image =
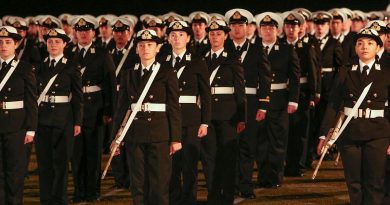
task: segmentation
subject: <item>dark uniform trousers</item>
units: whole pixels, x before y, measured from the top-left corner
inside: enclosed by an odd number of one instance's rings
[[[113,157],[111,164],[114,177],[115,181],[115,186],[118,188],[129,188],[130,181],[129,180],[129,170],[127,166],[127,162],[125,146],[124,148],[120,150],[121,154]],[[131,44],[131,41],[129,41],[122,51],[118,51],[115,47],[110,51],[112,57],[115,65],[115,70],[117,68],[127,50],[127,49],[131,49],[127,57],[122,66],[120,71],[117,76],[117,90],[118,92],[120,76],[123,70],[127,69],[133,66],[137,57],[136,51],[135,50],[135,46]],[[104,136],[103,149],[109,149],[110,143],[112,140],[110,135],[112,132],[112,123],[107,124],[109,125],[104,126]]]
[[[0,93],[0,101],[4,102],[23,101],[23,109],[6,109],[0,108],[0,193],[0,204],[20,205],[23,204],[23,196],[24,176],[26,172],[26,149],[24,143],[24,139],[26,135],[26,131],[36,131],[37,124],[36,81],[32,66],[22,61],[19,61],[18,65]],[[0,82],[2,81],[7,72],[11,69],[11,65],[17,62],[15,58],[5,67],[0,70]]]
[[[77,45],[70,47],[66,51],[65,55],[74,60],[74,62],[79,64],[82,72],[82,87],[86,89],[91,86],[99,86],[102,90],[94,92],[84,92],[84,110],[83,121],[80,135],[74,138],[74,143],[72,161],[72,169],[75,189],[74,192],[74,198],[77,200],[94,200],[98,198],[100,194],[100,187],[101,161],[103,138],[103,125],[102,120],[103,116],[112,116],[116,90],[115,70],[113,60],[107,51],[92,44],[90,48],[85,52],[85,56],[81,58],[79,53],[79,49]]]
[[[386,160],[386,151],[389,145],[390,129],[390,123],[383,117],[362,118],[358,117],[351,120],[339,139],[337,144],[340,151],[343,162],[345,176],[351,203],[353,205],[357,204],[374,205],[381,204],[384,196],[384,184]],[[368,76],[364,78],[360,72],[361,68],[356,64],[348,69],[340,71],[338,78],[335,79],[335,83],[331,93],[330,99],[320,131],[320,135],[325,135],[327,131],[333,126],[338,112],[346,107],[351,108],[355,105],[355,102],[361,94],[364,87],[373,82],[371,88],[367,94],[359,108],[365,110],[368,108],[372,110],[383,110],[385,107],[385,101],[388,100],[388,91],[390,84],[388,79],[389,69],[378,64],[374,64],[371,68]]]
[[[136,205],[146,204],[151,205],[169,205],[169,186],[171,174],[171,169],[170,142],[181,142],[181,118],[179,102],[179,91],[176,73],[171,67],[166,67],[162,64],[143,102],[144,103],[165,103],[166,112],[145,111],[139,111],[124,138],[130,175],[130,185],[133,196],[133,203]],[[149,73],[141,77],[142,68],[139,62],[132,69],[124,70],[121,76],[118,102],[113,124],[114,126],[113,131],[117,131],[123,120],[125,114],[132,103],[137,103],[138,99],[151,75],[151,71],[159,65],[156,61],[150,69]]]
[[[319,65],[319,61],[316,57],[315,53],[314,46],[309,43],[308,39],[303,38],[298,40],[294,47],[300,60],[300,68],[301,72],[300,79],[300,92],[298,105],[298,110],[289,116],[289,132],[287,153],[285,175],[296,176],[302,173],[302,168],[306,168],[306,163],[308,144],[310,129],[310,111],[309,102],[315,100],[316,85],[317,79],[317,73]]]
[[[68,156],[68,147],[70,139],[73,138],[73,125],[81,125],[82,117],[82,105],[83,97],[81,87],[81,76],[78,67],[63,56],[57,63],[55,67],[49,67],[49,62],[48,58],[39,66],[36,73],[39,85],[38,86],[40,93],[44,90],[48,82],[54,75],[58,75],[48,91],[46,96],[68,96],[72,94],[71,102],[63,103],[48,102],[44,101],[40,103],[39,109],[38,128],[35,140],[36,151],[39,173],[40,195],[40,204],[67,204],[67,187],[68,165],[69,160]]]
[[[293,47],[281,42],[276,42],[269,53],[268,58],[271,64],[271,69],[272,77],[271,82],[276,84],[289,82],[288,89],[271,89],[269,110],[268,108],[264,122],[260,122],[258,149],[258,155],[257,164],[259,168],[258,182],[260,185],[265,187],[281,185],[283,181],[284,171],[284,164],[286,156],[288,139],[289,117],[287,110],[289,102],[293,102],[298,103],[299,95],[299,83],[300,69],[299,60]]]
[[[238,188],[241,193],[249,193],[253,192],[252,174],[256,157],[256,151],[258,135],[258,131],[259,123],[255,120],[258,109],[267,110],[269,100],[267,98],[269,95],[271,79],[270,66],[267,56],[261,47],[247,40],[238,51],[234,46],[233,41],[228,40],[226,44],[227,49],[236,54],[241,62],[244,69],[245,77],[245,83],[246,89],[255,89],[255,93],[250,93],[246,92],[247,104],[247,120],[245,130],[238,136],[239,142],[238,165],[237,163],[238,172],[236,175]]]
[[[343,50],[341,45],[338,40],[334,39],[330,36],[327,36],[328,39],[321,51],[320,44],[313,39],[317,55],[320,60],[320,69],[318,72],[317,91],[316,93],[321,95],[319,103],[316,106],[312,114],[312,118],[310,130],[311,134],[308,145],[310,147],[315,148],[318,141],[317,137],[319,133],[320,128],[329,99],[330,91],[333,85],[334,79],[336,75],[342,67],[344,62],[343,55]],[[312,155],[315,155],[315,149],[308,149],[308,158],[306,164],[310,166],[313,159]],[[322,68],[333,68],[335,71],[321,71]]]
[[[181,60],[177,63],[173,54],[167,56],[163,58],[165,60],[164,65],[168,67],[172,67],[172,62],[174,58],[175,60],[174,70],[178,72],[182,71],[179,80],[179,90],[181,96],[191,96],[195,97],[197,101],[191,102],[188,101],[180,103],[182,115],[182,144],[183,148],[173,156],[172,175],[170,185],[170,205],[181,204],[196,205],[197,193],[197,178],[198,162],[200,154],[201,140],[198,136],[198,131],[201,124],[209,125],[211,113],[209,74],[205,60],[192,52],[187,50],[184,54]],[[198,101],[200,103],[200,108],[197,103]]]
[[[208,204],[213,205],[222,205],[233,204],[234,196],[235,179],[237,155],[238,147],[236,127],[238,122],[246,122],[246,102],[244,76],[244,71],[236,55],[225,49],[216,60],[211,60],[210,53],[206,54],[206,61],[208,65],[210,74],[219,67],[214,79],[211,83],[212,91],[212,112],[211,123],[209,127],[208,134],[204,139],[209,140],[207,146],[207,151],[216,157],[212,159],[215,164],[214,170],[207,170],[212,172],[212,181],[208,197]],[[216,92],[213,93],[213,87],[230,87],[235,89],[231,94],[219,94]],[[210,147],[214,145],[216,147]]]

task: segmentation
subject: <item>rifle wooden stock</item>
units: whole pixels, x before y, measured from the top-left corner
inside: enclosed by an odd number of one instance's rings
[[[114,140],[113,141],[112,146],[111,144],[110,156],[108,160],[104,170],[102,174],[101,179],[104,179],[112,160],[115,155],[116,150],[119,148],[120,144],[120,143],[117,142],[117,140],[121,135],[126,124],[129,118],[131,113],[131,109],[128,109],[124,118],[118,131]]]
[[[342,112],[341,111],[338,115],[336,123],[334,127],[330,129],[325,139],[323,148],[322,149],[322,153],[320,159],[317,164],[314,172],[312,178],[314,180],[322,163],[323,159],[327,153],[329,148],[332,147],[327,143],[331,140],[334,140],[343,123],[345,116],[346,115]]]

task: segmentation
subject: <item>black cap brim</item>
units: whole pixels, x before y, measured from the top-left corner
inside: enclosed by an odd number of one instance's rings
[[[375,40],[377,44],[381,46],[382,48],[383,44],[383,43],[380,37],[375,35],[363,34],[359,34],[359,33],[355,35],[354,38],[354,45],[356,45],[357,40],[360,38],[369,38]]]

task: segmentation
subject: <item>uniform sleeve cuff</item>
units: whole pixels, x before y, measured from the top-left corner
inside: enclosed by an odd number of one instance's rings
[[[326,138],[324,135],[322,136],[320,136],[319,139],[325,140]]]
[[[206,124],[201,124],[201,126],[208,127],[208,125]]]
[[[315,96],[318,98],[320,98],[321,94],[317,93]]]
[[[27,130],[26,135],[35,136],[35,131],[28,131]]]
[[[266,110],[262,109],[259,110],[265,113],[268,112]]]

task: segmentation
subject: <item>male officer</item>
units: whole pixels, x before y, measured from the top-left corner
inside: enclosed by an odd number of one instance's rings
[[[209,49],[210,46],[209,43],[207,36],[206,28],[208,24],[209,20],[209,16],[207,13],[200,11],[195,11],[197,12],[193,12],[189,15],[190,21],[191,19],[191,24],[193,35],[194,38],[191,40],[190,44],[197,55],[199,55],[204,56]]]
[[[70,47],[66,56],[73,60],[79,65],[81,69],[84,103],[84,111],[81,135],[75,138],[73,155],[72,160],[72,168],[75,188],[74,193],[74,201],[96,201],[100,193],[100,165],[102,146],[100,130],[103,123],[107,124],[112,121],[113,109],[113,105],[115,97],[116,83],[114,72],[114,64],[110,55],[102,48],[97,47],[92,41],[98,24],[95,19],[87,15],[79,16],[73,20],[73,26],[75,30],[78,41],[77,45]]]
[[[228,23],[231,30],[230,33],[231,40],[227,40],[225,44],[226,50],[237,56],[244,69],[245,77],[245,92],[247,100],[247,116],[245,129],[239,139],[239,176],[239,188],[241,197],[253,199],[255,196],[253,192],[252,179],[252,175],[256,151],[258,128],[258,123],[256,120],[256,116],[257,112],[261,112],[265,115],[268,104],[267,96],[269,96],[270,84],[270,64],[264,51],[258,46],[247,39],[247,31],[249,28],[249,24],[253,20],[253,16],[249,11],[242,9],[232,9],[226,13],[225,18],[228,19]]]
[[[137,113],[128,131],[125,136],[124,141],[130,172],[131,189],[133,197],[133,203],[136,205],[146,204],[153,205],[169,205],[169,185],[171,173],[171,156],[177,151],[181,149],[181,118],[179,102],[179,91],[177,73],[173,70],[171,66],[167,67],[157,62],[156,57],[158,50],[158,44],[162,42],[154,30],[142,30],[137,33],[135,40],[140,61],[135,64],[133,68],[125,70],[121,76],[119,94],[117,107],[114,119],[114,133],[116,133],[124,120],[126,112],[130,109]],[[145,98],[141,101],[139,101],[143,91]],[[142,104],[139,110],[135,110],[138,104]],[[150,80],[150,87],[146,86]]]
[[[36,80],[34,75],[32,66],[24,62],[17,59],[15,52],[17,44],[21,37],[15,28],[8,26],[2,26],[0,29],[0,61],[1,65],[0,72],[0,99],[1,103],[0,112],[0,154],[0,204],[20,205],[23,204],[23,191],[26,159],[25,154],[25,149],[24,145],[33,141],[37,125],[37,111]]]
[[[356,54],[354,53],[353,42],[353,35],[346,36],[343,31],[344,25],[348,20],[348,18],[346,14],[340,9],[333,9],[328,12],[331,13],[332,17],[330,29],[330,33],[334,39],[337,39],[340,43],[342,45],[344,62],[345,65],[349,65],[351,63],[352,59]]]
[[[119,90],[120,85],[119,82],[121,73],[126,69],[128,69],[133,66],[138,57],[136,53],[136,47],[134,44],[133,39],[131,39],[131,32],[132,22],[127,19],[122,17],[118,17],[113,19],[108,23],[112,25],[113,37],[115,44],[114,48],[110,52],[114,62],[115,66],[115,72],[117,83],[117,93]],[[112,166],[113,172],[115,180],[115,187],[129,189],[129,174],[126,159],[125,149],[121,149],[121,155],[113,157]],[[110,123],[106,128],[106,134],[111,134],[112,130],[112,124]],[[112,139],[108,140],[111,141]]]
[[[365,23],[367,18],[365,13],[359,10],[354,10],[353,12],[352,19],[351,17],[352,23],[351,28],[352,32],[358,33],[359,31],[365,27]]]
[[[29,63],[32,65],[37,66],[41,61],[41,59],[39,51],[32,39],[28,39],[27,37],[27,33],[28,27],[26,22],[23,18],[17,17],[13,18],[11,18],[10,21],[11,26],[12,26],[17,29],[18,33],[22,38],[19,42],[16,51],[18,59]]]
[[[201,139],[207,135],[207,128],[210,123],[211,113],[211,103],[209,78],[209,74],[206,63],[203,58],[193,53],[186,48],[190,40],[191,32],[190,26],[185,21],[173,21],[167,28],[168,41],[172,47],[172,53],[166,56],[163,64],[168,67],[172,67],[176,70],[179,81],[179,86],[180,96],[179,101],[182,113],[182,137],[183,149],[173,156],[173,161],[172,174],[170,186],[170,204],[181,204],[196,205],[197,193],[197,168],[200,151]],[[205,167],[209,166],[206,161]],[[183,173],[183,180],[180,178]]]
[[[245,129],[246,113],[246,99],[245,92],[244,71],[236,55],[223,47],[230,30],[224,21],[220,20],[211,21],[207,28],[208,36],[211,45],[211,49],[206,55],[206,60],[210,74],[210,80],[212,99],[212,114],[207,136],[205,137],[208,142],[204,143],[203,149],[209,153],[210,159],[214,161],[215,167],[210,167],[210,171],[213,173],[211,177],[212,184],[208,193],[208,204],[233,204],[237,154],[238,148],[236,135]]]
[[[377,20],[374,20],[367,23],[367,28],[373,29],[377,31],[381,40],[383,44],[384,46],[387,38],[388,27],[384,21]],[[383,45],[377,53],[376,57],[379,63],[382,64],[390,64],[390,56],[385,50],[385,48]]]
[[[277,39],[278,29],[282,27],[283,21],[277,14],[270,12],[265,12],[256,17],[257,23],[260,28],[260,33],[262,37],[262,45],[266,54],[268,54],[268,58],[271,64],[271,71],[272,75],[271,80],[270,103],[265,116],[265,121],[260,124],[260,136],[258,144],[258,163],[259,169],[258,182],[261,187],[270,188],[276,188],[282,185],[284,173],[284,163],[286,155],[286,151],[288,137],[289,115],[294,113],[298,109],[299,91],[299,83],[300,69],[299,60],[293,46],[281,42]]]
[[[302,170],[305,166],[305,164],[300,162],[302,158],[306,159],[306,152],[308,144],[309,130],[310,111],[309,109],[314,107],[314,105],[317,77],[317,71],[319,64],[315,54],[314,46],[309,43],[309,42],[299,38],[300,25],[304,24],[305,20],[303,16],[296,12],[288,12],[284,21],[284,32],[286,37],[283,42],[293,46],[297,53],[298,57],[300,60],[300,92],[297,112],[291,115],[290,116],[289,134],[287,150],[286,167],[284,172],[285,176],[302,176]]]
[[[114,48],[115,42],[112,35],[112,28],[110,24],[110,20],[111,22],[116,16],[109,14],[105,14],[107,15],[101,15],[97,17],[97,19],[99,23],[99,31],[100,35],[96,40],[96,45],[105,49],[110,50]]]
[[[81,129],[82,117],[82,106],[83,96],[81,86],[81,77],[79,68],[64,56],[63,52],[66,44],[70,40],[63,29],[51,29],[44,37],[46,41],[49,55],[39,66],[36,73],[38,85],[38,89],[40,96],[38,101],[39,105],[39,112],[37,135],[35,141],[39,175],[40,199],[40,203],[49,205],[54,204],[68,204],[67,196],[68,162],[68,153],[69,139],[80,134]]]
[[[317,136],[321,122],[323,118],[327,103],[328,103],[330,93],[333,82],[336,75],[343,66],[343,52],[342,47],[339,41],[331,37],[329,33],[329,24],[333,16],[329,12],[323,11],[319,11],[314,14],[314,20],[316,31],[314,36],[316,40],[315,46],[316,52],[321,60],[320,68],[319,72],[320,84],[317,84],[316,94],[320,99],[315,109],[315,116],[313,117],[312,124],[313,125],[311,133],[312,137],[311,140],[316,140],[314,136]],[[311,164],[311,159],[312,153],[308,153],[308,164]],[[309,142],[310,145],[315,145],[317,142]]]

